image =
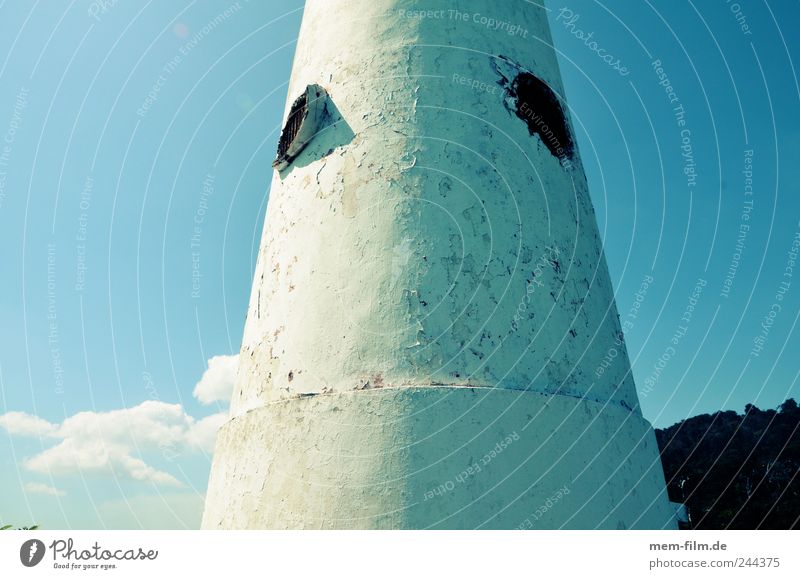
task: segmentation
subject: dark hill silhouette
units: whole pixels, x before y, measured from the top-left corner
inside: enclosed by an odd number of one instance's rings
[[[743,415],[730,411],[705,414],[686,419],[666,429],[657,429],[656,434],[666,478],[670,500],[686,504],[691,522],[684,528],[697,529],[800,529],[800,410],[794,399],[789,399],[777,409],[761,410],[748,403]]]

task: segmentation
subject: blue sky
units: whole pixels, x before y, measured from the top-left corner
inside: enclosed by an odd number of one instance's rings
[[[197,527],[208,474],[213,429],[227,409],[225,398],[240,341],[303,2],[121,1],[103,11],[87,0],[40,2],[0,0],[0,240],[5,274],[0,299],[0,409],[7,427],[0,430],[0,520],[50,527]],[[797,2],[636,2],[548,2],[553,35],[623,321],[643,412],[657,426],[667,426],[687,416],[752,404],[773,408],[789,396],[799,397],[796,324],[800,313],[800,269],[786,270],[800,225],[800,126],[797,121],[800,44],[793,26],[800,20]],[[752,195],[745,194],[746,170],[752,170]],[[618,67],[603,62],[611,54]]]

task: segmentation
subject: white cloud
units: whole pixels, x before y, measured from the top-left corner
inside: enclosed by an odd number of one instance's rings
[[[34,482],[28,482],[24,484],[24,488],[27,493],[40,494],[55,496],[63,496],[66,494],[65,491],[55,488],[46,484]]]
[[[0,425],[10,432],[21,436],[34,437],[52,437],[56,431],[57,427],[43,419],[23,412],[9,412],[0,416]]]
[[[52,424],[40,418],[20,412],[11,412],[0,416],[0,425],[13,435],[52,438],[55,444],[24,461],[24,466],[34,472],[54,475],[71,474],[104,474],[162,485],[179,487],[184,485],[171,474],[148,465],[142,457],[148,453],[160,453],[167,461],[183,454],[212,451],[217,429],[227,417],[226,411],[197,420],[186,414],[181,405],[150,400],[131,408],[102,412],[81,412],[68,417],[60,424]]]
[[[216,402],[230,402],[237,374],[240,355],[236,355],[222,355],[213,357],[208,360],[208,368],[194,388],[193,395],[202,403],[207,405]]]
[[[32,472],[54,475],[79,474],[103,474],[166,486],[180,487],[185,485],[172,474],[149,465],[144,461],[148,454],[156,453],[169,462],[184,454],[212,452],[218,429],[228,418],[228,412],[220,412],[197,420],[186,413],[180,404],[169,404],[156,400],[150,400],[131,408],[101,412],[86,411],[72,415],[59,424],[54,424],[37,416],[21,412],[9,412],[0,416],[0,426],[13,435],[40,439],[52,444],[41,452],[25,459],[24,466]],[[193,394],[203,404],[230,401],[238,369],[239,355],[221,355],[208,359],[208,368],[195,386]],[[63,491],[38,483],[28,483],[25,488],[29,492],[60,496]]]
[[[201,419],[197,421],[187,435],[188,442],[195,447],[203,449],[209,452],[213,452],[213,450],[219,428],[228,420],[228,412],[220,412]]]

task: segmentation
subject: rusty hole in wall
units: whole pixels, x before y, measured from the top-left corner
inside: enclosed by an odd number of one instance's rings
[[[292,105],[286,124],[283,129],[279,141],[277,155],[277,159],[283,159],[287,158],[290,146],[297,136],[308,109],[308,103],[307,92],[303,92],[301,96],[296,99]]]
[[[531,135],[537,134],[554,157],[572,159],[574,152],[574,145],[564,111],[558,98],[546,83],[531,73],[521,72],[515,78],[511,87],[511,92],[516,98],[516,115],[526,123]]]

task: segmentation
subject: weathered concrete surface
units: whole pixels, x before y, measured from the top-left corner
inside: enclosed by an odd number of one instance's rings
[[[403,388],[322,395],[272,403],[231,420],[219,433],[203,528],[276,528],[280,529],[445,528],[544,528],[673,528],[674,514],[665,495],[663,474],[650,424],[623,408],[566,397],[498,389],[440,387],[436,388]]]
[[[528,68],[560,95],[564,95],[544,11],[527,2],[473,1],[468,10],[527,27],[529,38],[513,37],[470,21],[409,17],[409,11],[434,6],[418,0],[310,0],[306,6],[286,108],[312,83],[323,85],[338,111],[337,120],[321,131],[288,169],[274,175],[242,348],[240,379],[231,403],[234,415],[287,396],[386,385],[457,384],[564,393],[638,405],[625,352],[596,381],[595,372],[620,331],[611,287],[580,158],[558,159],[519,116],[513,94],[513,76]],[[481,80],[494,90],[475,90],[460,83],[462,78]]]
[[[421,0],[307,0],[284,116],[307,86],[318,84],[328,93],[328,121],[288,167],[274,175],[242,345],[239,374],[231,405],[232,420],[222,431],[214,460],[204,522],[208,528],[268,527],[516,527],[567,483],[578,485],[535,521],[537,527],[663,527],[670,518],[652,434],[641,416],[599,236],[544,10],[525,1],[428,2]],[[520,435],[499,463],[490,464],[459,491],[423,500],[424,493],[448,482],[511,430]],[[475,14],[527,30],[526,38],[485,25]],[[611,446],[583,475],[577,476],[607,441]],[[528,415],[537,417],[522,433]],[[644,446],[628,455],[643,436]],[[556,428],[569,413],[568,426]]]

